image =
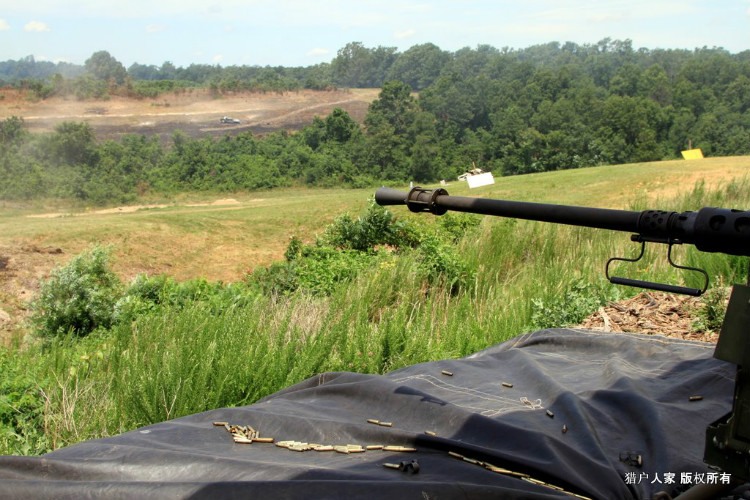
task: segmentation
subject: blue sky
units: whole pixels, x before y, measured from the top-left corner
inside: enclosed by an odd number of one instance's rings
[[[127,67],[134,62],[160,65],[167,60],[180,67],[192,64],[307,66],[332,60],[346,43],[357,40],[368,47],[389,46],[403,51],[414,45],[429,42],[451,51],[483,44],[516,49],[553,41],[593,44],[605,37],[632,40],[634,48],[671,48],[722,47],[734,53],[750,49],[750,0],[418,0],[207,0],[0,0],[0,60],[16,59],[32,54],[37,60],[64,61],[81,64],[95,51],[106,50]]]

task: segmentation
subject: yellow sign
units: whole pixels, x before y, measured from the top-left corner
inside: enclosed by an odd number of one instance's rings
[[[693,159],[703,159],[704,157],[701,149],[699,148],[695,148],[697,149],[691,149],[682,151],[681,153],[684,159],[688,160]]]

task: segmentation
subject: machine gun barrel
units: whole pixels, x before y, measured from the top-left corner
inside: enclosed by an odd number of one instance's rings
[[[750,212],[710,207],[705,207],[696,212],[690,211],[680,213],[658,210],[632,211],[480,198],[450,196],[444,188],[431,190],[416,187],[407,193],[387,188],[379,188],[374,199],[382,206],[404,204],[413,212],[427,211],[440,216],[449,210],[487,215],[500,216],[635,233],[645,241],[670,244],[685,243],[695,245],[700,251],[717,252],[733,255],[750,256]]]

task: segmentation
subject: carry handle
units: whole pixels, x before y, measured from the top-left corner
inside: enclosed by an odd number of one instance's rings
[[[671,255],[672,248],[674,244],[680,244],[676,241],[672,241],[668,242],[668,261],[671,266],[678,269],[701,273],[704,278],[704,284],[702,289],[649,281],[639,280],[614,276],[610,276],[609,269],[612,261],[635,262],[641,260],[645,251],[645,246],[647,239],[637,235],[632,235],[631,240],[641,243],[641,249],[639,255],[635,258],[613,257],[608,260],[605,267],[605,274],[608,280],[614,284],[635,287],[698,297],[702,295],[707,289],[709,285],[709,276],[705,270],[693,267],[679,265],[673,262]]]

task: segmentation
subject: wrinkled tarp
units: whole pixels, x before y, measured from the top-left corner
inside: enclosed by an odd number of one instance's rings
[[[564,492],[456,458],[450,452],[526,475],[533,479],[586,497],[608,499],[645,498],[680,485],[680,475],[710,472],[702,460],[706,426],[730,410],[736,366],[713,358],[713,345],[659,337],[562,329],[529,333],[462,359],[418,364],[382,376],[347,373],[323,373],[245,407],[218,409],[157,424],[112,437],[77,444],[39,457],[0,457],[0,499],[52,498],[59,499],[343,498],[434,499],[473,498],[573,498]],[[416,447],[416,452],[369,451],[349,454],[311,451],[296,452],[270,444],[235,444],[226,429],[212,425],[215,420],[254,427],[262,436],[320,444],[400,445]],[[382,464],[417,460],[421,470],[416,475],[386,467]],[[659,484],[668,472],[676,475],[675,485]],[[392,428],[368,423],[367,419],[392,422]],[[699,401],[688,401],[695,394],[704,397]]]

